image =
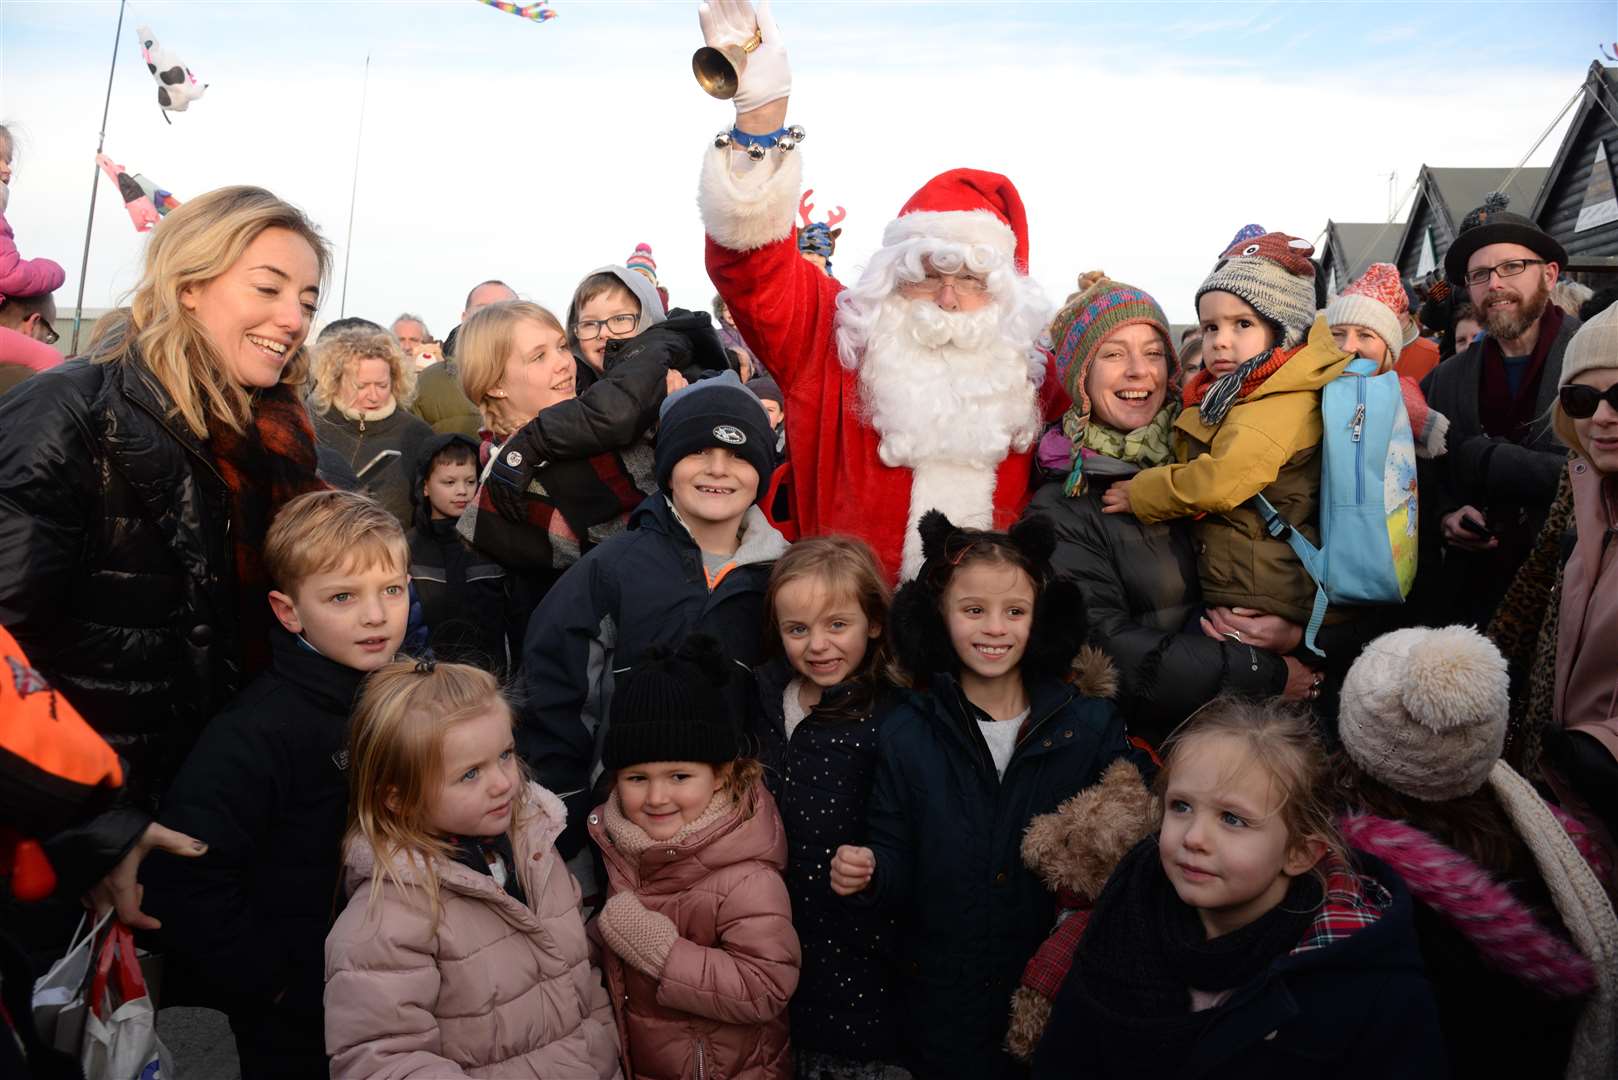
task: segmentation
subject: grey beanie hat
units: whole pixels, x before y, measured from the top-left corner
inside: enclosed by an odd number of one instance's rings
[[[1567,347],[1563,361],[1560,386],[1567,386],[1580,376],[1596,369],[1618,368],[1618,304],[1610,306],[1583,324],[1574,335]]]
[[[1351,666],[1340,693],[1339,732],[1345,751],[1367,774],[1396,791],[1423,801],[1438,802],[1470,794],[1482,788],[1503,748],[1509,712],[1509,679],[1506,661],[1492,642],[1468,626],[1395,630],[1374,640]]]

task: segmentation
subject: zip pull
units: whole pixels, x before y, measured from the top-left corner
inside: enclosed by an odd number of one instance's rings
[[[1361,441],[1366,413],[1366,406],[1363,402],[1357,405],[1352,424],[1351,437],[1354,442]]]

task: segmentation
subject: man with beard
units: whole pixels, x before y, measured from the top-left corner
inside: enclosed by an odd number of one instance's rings
[[[1526,217],[1506,211],[1507,197],[1496,194],[1466,217],[1445,261],[1446,278],[1456,287],[1465,286],[1488,334],[1437,367],[1424,383],[1431,406],[1450,419],[1449,453],[1435,462],[1436,498],[1423,501],[1423,520],[1439,520],[1444,549],[1444,587],[1436,594],[1456,606],[1445,616],[1479,625],[1486,623],[1540,530],[1564,468],[1567,451],[1550,427],[1549,414],[1560,383],[1563,355],[1580,322],[1548,301],[1567,256],[1561,245]]]
[[[790,78],[783,41],[764,3],[756,15],[746,0],[716,0],[700,9],[708,45],[750,47],[736,97],[736,128],[705,159],[699,192],[708,272],[742,333],[785,394],[793,522],[801,535],[847,532],[869,541],[891,576],[913,577],[923,561],[916,525],[926,509],[939,509],[956,525],[1003,529],[1015,521],[1029,496],[1032,450],[1046,411],[1055,416],[1067,402],[1040,401],[1047,367],[1034,344],[1051,310],[1040,289],[1027,275],[1028,243],[1024,207],[1012,182],[995,173],[961,168],[936,176],[907,201],[855,285],[847,288],[800,257],[794,226],[801,182],[800,153],[781,149],[795,140],[785,127]],[[765,148],[756,160],[745,152],[752,143]],[[1051,379],[1047,396],[1061,396]]]

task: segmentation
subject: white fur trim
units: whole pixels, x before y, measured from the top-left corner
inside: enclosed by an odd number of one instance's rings
[[[996,468],[939,462],[922,464],[913,469],[909,512],[902,554],[901,581],[915,578],[924,562],[918,527],[919,520],[927,510],[939,509],[955,526],[983,529],[992,529],[996,478]]]
[[[724,247],[737,251],[752,251],[789,236],[793,230],[802,182],[801,149],[788,153],[770,151],[762,162],[753,163],[743,155],[733,163],[734,150],[710,147],[704,160],[698,191],[699,208],[707,234]]]
[[[915,238],[932,238],[967,244],[986,244],[998,251],[1009,261],[1015,255],[1016,237],[1012,229],[989,210],[966,211],[917,211],[900,216],[885,227],[882,242],[884,247]]]

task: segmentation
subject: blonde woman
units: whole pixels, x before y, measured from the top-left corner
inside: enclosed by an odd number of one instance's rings
[[[522,300],[491,304],[472,314],[460,327],[456,355],[462,389],[481,412],[492,440],[478,500],[461,518],[460,533],[508,570],[531,574],[530,608],[560,571],[578,559],[583,551],[623,525],[630,510],[655,489],[648,435],[666,391],[686,384],[676,368],[689,361],[693,350],[683,333],[666,322],[614,346],[606,360],[607,373],[578,395],[574,360],[561,322],[545,308]]]
[[[34,377],[0,400],[0,616],[39,669],[128,762],[130,798],[154,806],[206,720],[267,662],[270,612],[260,548],[280,505],[318,486],[314,434],[295,390],[307,368],[304,346],[330,260],[327,245],[305,214],[261,188],[230,186],[190,200],[159,224],[148,244],[127,320],[113,327],[92,353]],[[149,925],[135,903],[134,866],[148,842],[143,840],[115,873],[120,915],[137,926]]]
[[[391,334],[374,326],[358,326],[323,335],[315,344],[314,385],[309,401],[317,441],[346,460],[360,481],[361,489],[375,498],[408,529],[412,523],[411,479],[420,445],[434,433],[430,426],[407,410],[415,395],[417,372]]]

